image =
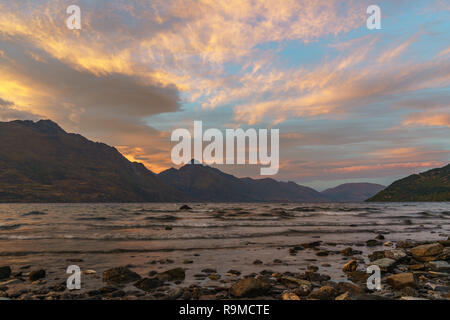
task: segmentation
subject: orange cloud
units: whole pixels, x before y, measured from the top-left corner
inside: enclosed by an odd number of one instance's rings
[[[417,168],[438,167],[444,165],[445,163],[434,161],[427,162],[416,162],[394,163],[383,164],[371,165],[359,165],[347,167],[328,169],[325,171],[335,173],[347,173],[365,171],[377,171],[387,169],[411,168]]]
[[[449,113],[443,114],[437,114],[421,113],[410,116],[403,121],[403,125],[406,126],[418,125],[421,126],[431,126],[450,127],[450,111]]]

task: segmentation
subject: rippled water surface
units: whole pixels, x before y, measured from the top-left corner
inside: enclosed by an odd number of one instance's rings
[[[55,279],[65,278],[65,269],[74,261],[83,269],[95,269],[99,274],[105,269],[116,266],[127,265],[144,274],[151,270],[156,271],[182,265],[187,269],[188,281],[194,281],[193,274],[206,267],[216,268],[220,274],[232,268],[249,273],[269,269],[279,271],[300,271],[310,264],[325,265],[320,269],[341,278],[340,269],[342,256],[317,257],[312,249],[301,251],[295,256],[289,255],[289,248],[310,241],[323,241],[321,248],[339,250],[348,246],[357,246],[366,253],[365,242],[379,232],[385,235],[386,240],[396,241],[405,239],[422,240],[433,240],[442,239],[450,234],[450,203],[336,204],[191,204],[192,211],[179,211],[180,204],[0,204],[0,265],[10,265],[17,268],[29,266],[46,268]],[[252,263],[256,259],[262,260],[265,264],[256,266]],[[280,259],[283,263],[273,263],[274,259]]]

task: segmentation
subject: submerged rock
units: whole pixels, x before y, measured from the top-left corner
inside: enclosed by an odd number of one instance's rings
[[[189,206],[187,205],[183,205],[178,209],[184,211],[191,210],[193,209]]]
[[[366,246],[371,247],[383,245],[382,244],[380,241],[374,239],[370,239],[372,240],[368,240],[366,243]]]
[[[339,252],[345,256],[352,256],[357,254],[361,254],[363,252],[356,250],[352,249],[354,248],[348,247],[344,249]]]
[[[174,268],[158,274],[156,276],[159,280],[166,281],[181,281],[185,280],[185,270],[182,268]]]
[[[6,279],[10,277],[11,275],[11,268],[8,266],[4,266],[0,267],[0,279]]]
[[[325,250],[320,250],[316,252],[316,256],[327,256],[329,255],[329,251]]]
[[[41,269],[39,270],[31,271],[29,275],[29,280],[31,281],[35,281],[40,279],[45,278],[46,274],[45,270]]]

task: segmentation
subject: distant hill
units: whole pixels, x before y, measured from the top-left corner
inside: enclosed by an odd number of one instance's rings
[[[342,184],[334,188],[331,188],[324,191],[321,193],[333,202],[362,202],[373,196],[385,188],[385,186],[379,184],[365,183],[345,183],[347,184]]]
[[[182,192],[195,201],[214,202],[251,202],[268,201],[277,202],[281,201],[292,202],[310,202],[327,201],[328,199],[320,193],[311,188],[299,185],[293,182],[281,182],[268,178],[262,179],[240,178],[225,173],[215,168],[199,164],[188,164],[178,169],[172,168],[162,172],[158,176],[162,181]]]
[[[123,202],[166,201],[183,200],[185,196],[163,183],[150,171],[145,168],[142,164],[130,162],[114,148],[102,143],[93,142],[77,134],[71,134],[67,133],[55,123],[49,120],[42,120],[37,122],[25,121],[0,122],[0,202]]]
[[[415,174],[394,182],[384,190],[366,201],[391,202],[403,202],[414,201],[418,202],[437,201],[450,201],[450,164],[442,168],[433,169],[423,173]]]

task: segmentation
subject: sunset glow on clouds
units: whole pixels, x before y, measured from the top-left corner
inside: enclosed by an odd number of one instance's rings
[[[202,120],[206,126],[219,128],[234,127],[279,128],[281,135],[279,180],[290,180],[320,188],[346,181],[371,181],[387,184],[399,177],[448,163],[450,152],[450,8],[446,1],[376,1],[382,10],[382,30],[366,29],[366,9],[374,1],[290,0],[280,2],[245,0],[216,1],[160,0],[124,0],[74,1],[56,0],[12,1],[0,0],[0,120],[51,118],[66,129],[115,146],[132,160],[140,161],[156,172],[170,167],[170,132],[177,127],[191,128],[193,120]],[[65,26],[66,8],[72,4],[80,5],[82,12],[82,30],[70,30]],[[254,168],[223,166],[222,170],[242,176],[256,176]]]

